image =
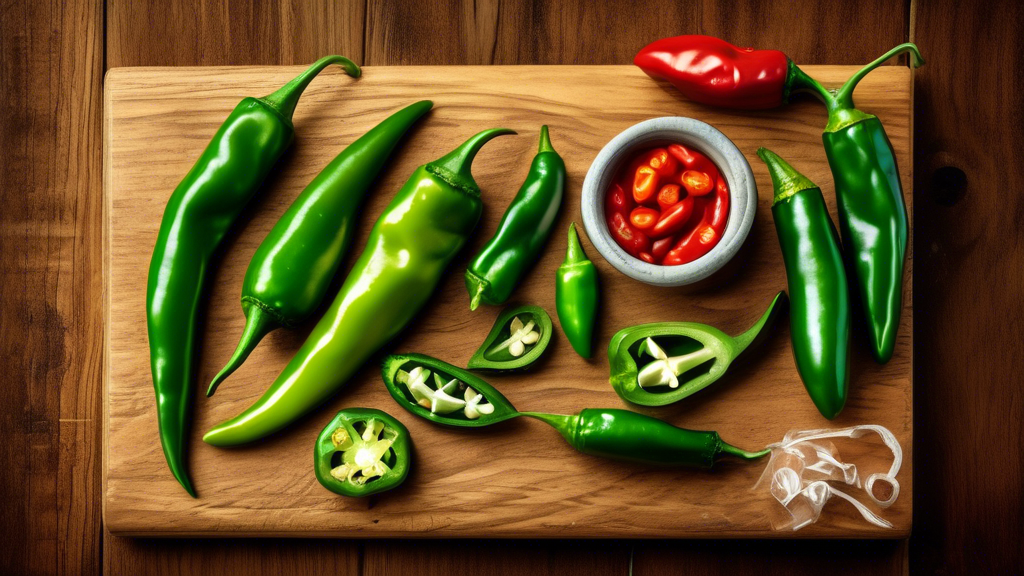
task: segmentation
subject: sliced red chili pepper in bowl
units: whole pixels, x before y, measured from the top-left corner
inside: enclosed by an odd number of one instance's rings
[[[659,178],[654,168],[648,165],[643,165],[636,169],[633,185],[633,197],[635,201],[641,204],[653,200],[658,190]]]
[[[635,227],[641,230],[647,230],[655,226],[659,219],[660,215],[658,210],[651,208],[640,206],[632,210],[630,214],[630,223]]]
[[[682,184],[688,194],[695,196],[703,196],[711,192],[715,186],[715,182],[707,173],[694,170],[687,170],[682,173],[680,179]]]
[[[694,229],[688,233],[683,235],[678,243],[664,258],[663,265],[680,265],[694,261],[708,253],[720,240],[725,229],[729,208],[729,192],[728,187],[724,179],[719,179],[716,185],[716,192],[712,201],[706,205],[702,218]]]
[[[653,238],[660,238],[677,233],[682,230],[690,219],[694,206],[694,197],[688,196],[663,212],[658,220],[652,227],[650,234]]]
[[[713,180],[717,181],[720,177],[719,171],[713,162],[703,154],[697,151],[680,144],[673,144],[667,147],[668,153],[681,163],[684,170],[695,170],[706,173]]]
[[[662,187],[657,196],[657,201],[660,208],[664,210],[674,205],[680,201],[681,197],[681,190],[680,185],[674,184],[667,184]]]
[[[657,240],[652,243],[651,254],[657,262],[661,262],[665,256],[675,244],[678,239],[676,236],[669,236]]]
[[[613,238],[619,246],[632,256],[639,258],[641,253],[650,251],[650,238],[645,234],[631,225],[623,214],[615,213],[608,217],[608,224]]]
[[[657,174],[662,177],[671,177],[676,171],[678,166],[678,162],[675,158],[671,156],[665,148],[659,148],[650,152],[647,164],[654,169]]]

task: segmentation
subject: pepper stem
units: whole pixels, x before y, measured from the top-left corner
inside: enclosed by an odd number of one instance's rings
[[[287,119],[291,119],[299,99],[308,85],[323,69],[332,64],[338,63],[350,77],[357,78],[361,76],[361,71],[360,67],[347,58],[339,55],[329,55],[318,60],[302,73],[270,95],[258,99],[278,111]]]
[[[759,451],[754,452],[746,451],[731,445],[723,441],[720,441],[719,453],[733,456],[745,460],[755,460],[763,457],[771,453],[771,450],[767,448]]]
[[[579,415],[563,415],[542,413],[530,412],[520,412],[519,415],[528,417],[543,421],[556,429],[565,440],[575,448],[574,438],[579,419]]]
[[[834,98],[832,94],[819,83],[808,75],[791,60],[788,60],[788,75],[785,87],[784,103],[787,103],[790,95],[798,93],[810,93],[814,95],[828,106]]]
[[[784,304],[788,301],[788,297],[784,291],[780,291],[775,297],[769,307],[762,316],[753,326],[743,333],[734,338],[738,349],[737,354],[741,353],[753,343],[762,341],[766,335],[764,328],[769,325],[774,323]]]
[[[566,255],[563,266],[571,265],[587,261],[588,259],[581,245],[575,225],[575,222],[571,222],[568,233],[568,245]]]
[[[832,108],[845,108],[850,109],[854,108],[853,93],[857,85],[866,75],[891,58],[908,51],[911,55],[911,66],[916,68],[924,64],[924,60],[915,44],[911,43],[904,43],[893,48],[872,62],[865,66],[848,79],[844,85],[835,92],[834,101],[830,106],[830,113]]]
[[[540,133],[540,140],[538,149],[538,153],[549,152],[556,152],[553,148],[550,141],[549,134],[548,125],[542,125]]]
[[[480,190],[472,175],[471,169],[473,160],[483,145],[497,136],[517,133],[513,130],[502,128],[496,128],[483,131],[475,135],[450,153],[428,164],[427,168],[440,176],[453,186],[471,194],[480,195]]]
[[[280,326],[276,320],[257,305],[250,305],[243,334],[232,356],[225,367],[214,377],[207,391],[207,397],[211,397],[222,382],[242,365],[264,336]]]
[[[802,190],[819,188],[805,176],[796,171],[793,167],[772,151],[762,147],[757,150],[757,154],[767,165],[772,179],[774,190],[773,206],[782,201],[786,200]]]

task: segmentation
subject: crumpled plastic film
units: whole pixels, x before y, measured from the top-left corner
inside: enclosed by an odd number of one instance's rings
[[[866,521],[883,528],[892,528],[891,523],[874,513],[856,498],[829,483],[841,483],[856,489],[862,489],[875,504],[882,508],[889,508],[899,496],[899,484],[896,478],[902,463],[902,450],[894,435],[886,428],[876,425],[861,425],[837,430],[821,429],[805,431],[789,431],[781,442],[768,446],[772,451],[768,465],[755,486],[755,490],[768,483],[771,494],[789,512],[778,520],[772,519],[773,530],[798,530],[817,521],[826,503],[834,496],[846,500],[855,507]],[[846,438],[857,439],[871,433],[877,433],[893,455],[893,461],[888,473],[873,473],[862,482],[855,464],[841,462],[837,448],[827,439],[834,438]],[[891,486],[891,494],[884,500],[877,499],[872,489],[879,480]]]

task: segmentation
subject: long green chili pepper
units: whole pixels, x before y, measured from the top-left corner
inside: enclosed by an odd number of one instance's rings
[[[213,379],[206,394],[210,397],[222,381],[240,367],[264,336],[278,327],[293,327],[309,318],[322,300],[352,239],[353,220],[363,197],[404,135],[432,106],[431,101],[421,101],[398,111],[351,144],[326,166],[289,207],[257,249],[247,269],[241,293],[242,309],[246,316],[245,329],[234,353],[227,364]]]
[[[574,415],[561,415],[536,412],[520,412],[498,391],[478,376],[434,358],[418,354],[389,355],[383,363],[382,376],[389,393],[405,410],[432,422],[458,428],[474,428],[487,426],[520,416],[535,418],[553,426],[571,446],[580,452],[600,457],[651,465],[710,469],[724,455],[749,460],[760,458],[770,453],[768,449],[755,452],[745,451],[723,442],[717,432],[682,429],[652,417],[622,409],[585,409]]]
[[[551,146],[547,126],[542,126],[538,152],[533,161],[527,178],[505,213],[493,238],[487,243],[468,268],[465,275],[466,286],[471,298],[470,309],[475,310],[481,301],[492,306],[506,302],[521,279],[538,258],[551,232],[562,201],[566,172],[564,161]]]
[[[195,331],[200,299],[210,258],[231,225],[292,141],[294,130],[291,118],[300,96],[314,77],[330,64],[340,64],[351,77],[359,77],[361,68],[343,56],[326,56],[273,94],[260,98],[247,97],[239,103],[220,127],[192,168],[171,195],[165,209],[150,265],[147,292],[147,319],[153,381],[157,398],[160,439],[170,471],[189,494],[196,495],[185,470],[184,454],[194,371]]]
[[[823,134],[824,149],[833,175],[839,209],[839,226],[848,268],[856,280],[858,295],[865,316],[873,358],[880,363],[886,363],[893,354],[902,308],[903,274],[909,223],[894,150],[878,117],[859,111],[854,107],[853,94],[858,83],[866,74],[893,56],[910,51],[912,64],[916,67],[924,63],[915,44],[907,43],[894,48],[856,73],[838,91],[824,93],[830,120]]]
[[[592,354],[594,331],[598,301],[598,284],[596,268],[583,251],[574,223],[571,223],[568,234],[568,244],[566,258],[556,273],[556,311],[563,331],[575,351],[583,358],[590,358]]]
[[[693,322],[664,322],[640,325],[621,329],[610,341],[608,352],[611,373],[610,382],[619,396],[631,403],[647,406],[661,406],[679,401],[705,388],[723,376],[736,358],[752,346],[759,344],[767,335],[766,327],[771,327],[781,314],[787,300],[785,292],[779,292],[763,315],[750,329],[734,338],[713,327]]]
[[[482,146],[496,136],[515,133],[505,128],[482,131],[442,158],[417,168],[373,226],[365,248],[330,307],[295,356],[262,397],[240,415],[219,424],[205,434],[204,441],[215,446],[239,445],[262,438],[286,426],[327,399],[345,384],[370,356],[402,331],[426,302],[440,281],[449,263],[464,245],[478,223],[482,210],[480,190],[471,173],[472,161]]]
[[[849,371],[850,306],[847,283],[838,236],[830,218],[820,189],[773,152],[761,147],[756,153],[768,166],[774,188],[773,215],[786,269],[791,306],[790,313],[791,335],[796,366],[808,393],[821,414],[830,420],[840,413],[847,398]]]

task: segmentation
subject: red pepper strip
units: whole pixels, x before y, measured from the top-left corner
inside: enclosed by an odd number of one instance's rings
[[[660,208],[664,210],[674,205],[680,201],[680,186],[675,184],[667,184],[661,188],[657,196],[657,201]]]
[[[635,205],[631,194],[627,194],[624,188],[617,183],[612,185],[612,189],[607,201],[606,208],[608,219],[613,213],[625,214],[629,214]]]
[[[648,165],[652,167],[659,176],[664,177],[669,177],[675,174],[678,165],[678,161],[670,155],[665,148],[658,148],[649,153]]]
[[[694,197],[688,196],[679,202],[663,212],[661,216],[653,226],[650,232],[651,238],[660,238],[674,234],[682,230],[689,220],[694,208]]]
[[[680,177],[683,186],[690,195],[697,196],[703,196],[711,192],[715,187],[715,182],[707,173],[694,170],[685,170]]]
[[[653,264],[657,263],[655,259],[651,253],[646,252],[642,252],[639,254],[639,258],[644,261]]]
[[[724,179],[718,179],[714,200],[706,206],[702,219],[692,231],[684,235],[679,242],[664,258],[663,265],[679,265],[694,261],[709,252],[720,240],[725,229],[729,208],[729,191]]]
[[[660,214],[656,209],[641,206],[632,210],[629,221],[634,227],[645,231],[655,226],[659,219]]]
[[[720,180],[720,174],[714,163],[703,154],[679,144],[673,144],[668,147],[669,153],[681,163],[685,170],[694,170],[705,173],[714,181]]]
[[[653,257],[656,261],[661,261],[677,241],[677,237],[673,236],[670,236],[657,240],[652,244],[651,253]]]
[[[638,258],[641,252],[649,251],[650,239],[643,233],[631,226],[628,220],[628,215],[634,204],[631,194],[627,194],[624,189],[616,184],[613,184],[612,189],[606,200],[605,215],[607,224],[614,240],[629,254]]]
[[[779,106],[787,102],[796,74],[790,75],[790,61],[784,53],[776,50],[757,50],[740,48],[718,38],[698,35],[685,35],[658,40],[643,48],[635,57],[634,63],[655,80],[667,80],[688,98],[697,102],[722,107],[745,109],[765,109]]]
[[[659,179],[657,174],[652,166],[644,165],[636,169],[633,186],[633,197],[636,202],[640,203],[644,203],[653,199],[658,189]]]

